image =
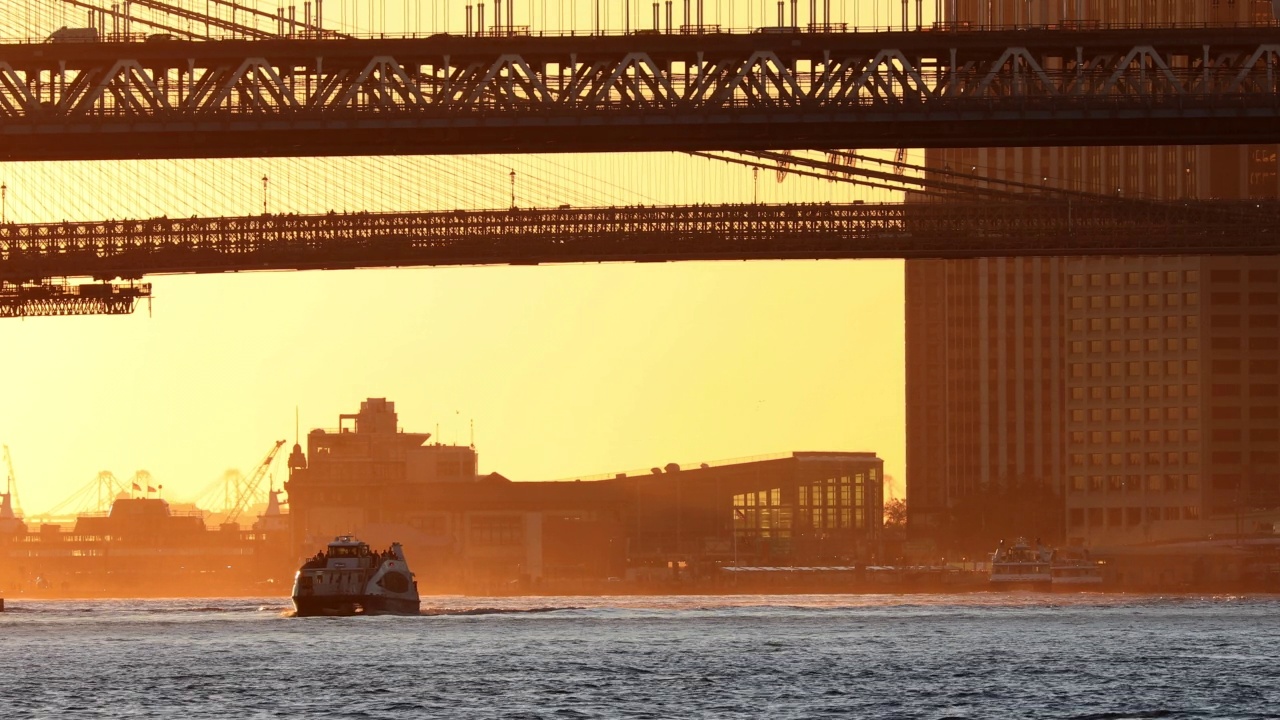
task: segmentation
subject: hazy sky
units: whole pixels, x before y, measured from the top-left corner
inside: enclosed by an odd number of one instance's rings
[[[876,451],[900,487],[904,475],[903,266],[895,261],[793,261],[382,270],[155,277],[155,305],[130,317],[47,318],[0,322],[0,443],[10,445],[27,514],[45,511],[107,469],[123,480],[145,468],[174,500],[188,499],[233,467],[249,472],[278,438],[293,439],[295,406],[303,429],[333,426],[368,396],[394,399],[404,430],[436,433],[442,442],[468,443],[473,421],[482,472],[498,471],[515,480],[561,479],[798,450]],[[885,196],[822,181],[776,180],[776,175],[668,153],[639,156],[190,161],[0,165],[9,221],[258,213],[266,199],[272,212],[377,211],[506,206],[514,169],[520,205],[878,200]],[[361,32],[373,25],[427,30],[459,29],[466,2],[427,3],[435,17],[401,1],[361,4],[326,2],[326,25]],[[31,0],[0,12],[0,36],[35,36],[80,18],[62,3]],[[516,22],[554,30],[591,27],[588,0],[518,1]],[[774,23],[775,2],[705,2],[705,21],[731,26]],[[863,25],[899,17],[896,2],[862,5]],[[621,26],[620,2],[605,2],[607,26]],[[651,16],[650,3],[632,3],[636,28]],[[832,2],[834,19],[852,18],[852,3]]]
[[[153,315],[13,320],[0,323],[0,371],[7,380],[0,417],[0,440],[11,447],[27,513],[46,510],[106,469],[122,478],[148,469],[172,499],[191,495],[233,466],[248,472],[276,439],[292,438],[296,405],[304,428],[336,426],[338,413],[354,412],[366,396],[394,399],[403,429],[436,433],[445,442],[468,443],[473,420],[482,472],[497,471],[515,480],[555,479],[795,450],[874,450],[886,460],[886,472],[901,478],[904,458],[902,267],[897,261],[793,261],[338,271],[157,278]]]

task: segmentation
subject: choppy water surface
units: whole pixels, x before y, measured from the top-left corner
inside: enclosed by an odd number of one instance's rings
[[[126,601],[9,601],[10,611],[0,615],[0,716],[78,718],[691,718],[901,717],[906,718],[1259,718],[1279,715],[1280,597],[968,595],[563,598],[426,598],[421,617],[293,618],[287,601],[278,598]]]

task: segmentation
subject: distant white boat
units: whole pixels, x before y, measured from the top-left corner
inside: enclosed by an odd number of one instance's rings
[[[1051,583],[1054,588],[1060,588],[1069,589],[1074,588],[1085,589],[1091,586],[1098,586],[1103,582],[1102,567],[1101,563],[1090,558],[1087,551],[1061,551],[1053,554],[1050,571],[1051,575]]]

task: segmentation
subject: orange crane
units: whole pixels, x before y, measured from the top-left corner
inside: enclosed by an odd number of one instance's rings
[[[281,447],[285,444],[286,440],[280,440],[275,442],[273,446],[261,463],[257,466],[246,482],[246,491],[240,495],[235,505],[229,509],[223,522],[223,526],[236,524],[239,517],[249,505],[263,479],[269,471],[270,467]]]

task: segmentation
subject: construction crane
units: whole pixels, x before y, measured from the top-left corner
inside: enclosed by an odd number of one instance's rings
[[[16,475],[14,471],[10,451],[8,445],[3,445],[3,457],[5,465],[6,477],[6,481],[4,497],[4,503],[12,514],[17,517],[21,517],[23,513],[17,491]]]
[[[896,500],[895,481],[892,475],[885,474],[883,477],[883,497],[885,502],[890,502]]]
[[[245,485],[246,491],[242,493],[234,506],[229,509],[223,522],[223,526],[235,524],[254,496],[263,479],[267,475],[271,465],[280,449],[287,442],[283,440],[276,441],[264,459],[255,469],[248,479]]]
[[[122,496],[128,497],[128,486],[119,480],[110,471],[99,471],[94,479],[78,489],[55,507],[37,517],[45,521],[57,519],[73,518],[80,513],[89,512],[104,512],[109,510],[114,500]]]

